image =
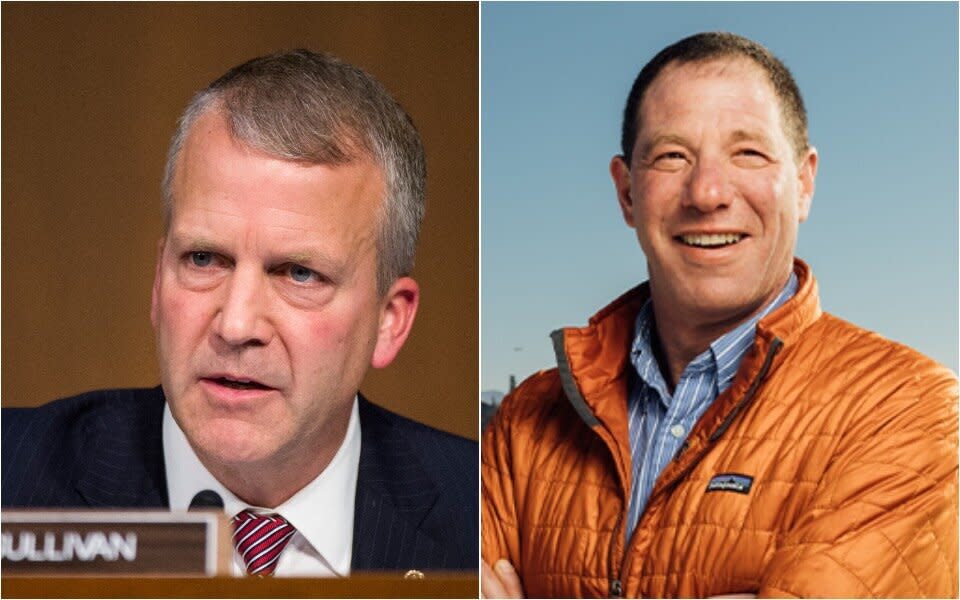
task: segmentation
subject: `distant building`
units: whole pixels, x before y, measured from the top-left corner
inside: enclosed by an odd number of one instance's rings
[[[496,390],[481,391],[481,430],[485,429],[495,413],[501,402],[505,394]]]

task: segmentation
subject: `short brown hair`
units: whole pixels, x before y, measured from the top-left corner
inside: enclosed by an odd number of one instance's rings
[[[408,274],[413,268],[415,248],[424,211],[426,167],[421,139],[410,117],[379,82],[362,70],[328,54],[300,49],[253,59],[230,70],[194,96],[181,117],[169,148],[162,186],[165,208],[165,228],[169,227],[173,208],[172,185],[177,159],[192,125],[200,115],[212,109],[221,112],[238,141],[278,158],[330,165],[344,164],[369,156],[380,166],[386,179],[387,191],[380,207],[377,241],[377,282],[380,293],[384,294],[395,279]]]
[[[663,49],[641,69],[633,84],[624,109],[621,139],[621,148],[625,161],[630,164],[633,148],[641,126],[639,111],[645,92],[665,67],[673,63],[681,64],[712,61],[716,59],[742,57],[751,60],[765,72],[781,104],[781,111],[787,134],[798,157],[809,147],[806,111],[799,88],[788,68],[763,45],[738,35],[725,32],[704,32],[687,37]]]

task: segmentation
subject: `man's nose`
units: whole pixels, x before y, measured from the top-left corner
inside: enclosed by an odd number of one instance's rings
[[[256,346],[268,344],[272,338],[273,332],[268,313],[268,275],[257,268],[235,268],[225,289],[221,307],[214,323],[214,333],[230,346]]]
[[[727,175],[722,165],[713,160],[698,160],[691,172],[684,192],[683,205],[701,212],[706,213],[729,206],[731,199],[731,191]]]

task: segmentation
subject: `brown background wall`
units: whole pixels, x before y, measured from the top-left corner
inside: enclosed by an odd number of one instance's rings
[[[148,308],[157,241],[161,233],[160,180],[166,149],[178,115],[193,93],[236,64],[262,54],[299,47],[332,52],[372,73],[398,98],[420,128],[428,158],[428,205],[415,273],[424,293],[412,335],[393,366],[370,374],[361,389],[379,404],[446,430],[477,439],[478,341],[478,9],[476,4],[306,4],[252,3],[2,4],[2,405],[28,406],[93,388],[155,385],[159,380]]]

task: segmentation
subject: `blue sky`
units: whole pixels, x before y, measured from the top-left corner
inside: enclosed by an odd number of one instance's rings
[[[617,150],[624,99],[639,68],[663,47],[697,31],[726,30],[763,42],[789,66],[800,86],[809,112],[811,141],[821,153],[817,187],[809,220],[801,226],[797,254],[813,267],[827,311],[924,352],[956,371],[958,367],[958,16],[956,3],[482,3],[482,32],[482,286],[482,389],[506,389],[510,373],[521,379],[555,363],[548,333],[564,325],[579,325],[618,294],[646,278],[645,260],[632,232],[622,224],[606,165]]]

